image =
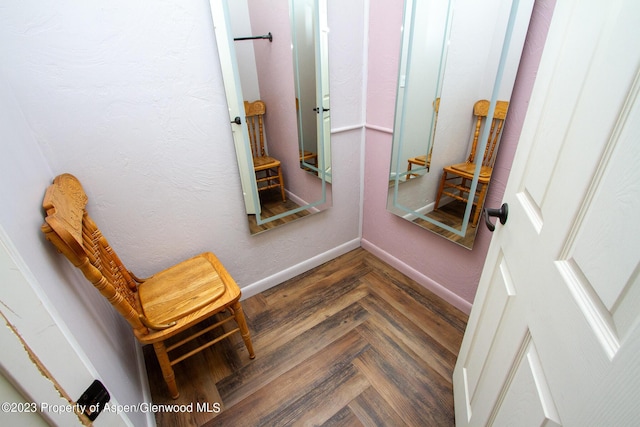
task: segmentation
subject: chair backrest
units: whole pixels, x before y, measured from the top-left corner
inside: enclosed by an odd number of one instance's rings
[[[81,270],[84,275],[117,310],[129,323],[137,334],[145,335],[148,331],[138,318],[141,312],[136,293],[137,285],[130,273],[124,266],[87,212],[86,207],[88,199],[78,179],[70,174],[62,174],[55,178],[46,191],[43,203],[46,215],[45,222],[41,228],[46,237],[73,265]]]
[[[253,157],[262,157],[266,156],[264,126],[264,116],[266,112],[266,104],[260,100],[252,102],[244,101],[245,111],[250,143]]]
[[[487,143],[483,157],[482,165],[485,166],[493,167],[497,152],[497,148],[505,119],[507,114],[509,103],[508,101],[497,101],[494,112],[494,116],[491,122]],[[476,155],[478,142],[481,133],[481,129],[483,124],[487,126],[485,122],[487,117],[490,104],[489,100],[479,100],[474,105],[474,115],[476,119],[473,141],[470,153],[467,162],[474,163]]]
[[[433,128],[433,132],[431,136],[431,141],[434,141],[437,127],[437,124],[439,112],[440,97],[438,97],[433,101],[432,105],[435,115],[434,113],[433,123],[434,121]],[[432,143],[431,142],[427,160],[430,165],[431,158],[434,144]]]

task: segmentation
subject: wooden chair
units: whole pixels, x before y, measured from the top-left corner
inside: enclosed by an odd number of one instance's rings
[[[267,155],[265,146],[264,116],[266,113],[266,104],[260,100],[252,102],[244,101],[245,113],[253,159],[254,169],[256,176],[258,191],[263,191],[275,188],[280,188],[282,200],[286,201],[281,162],[273,157]]]
[[[416,173],[411,173],[413,165],[421,166],[422,167],[426,167],[427,172],[429,171],[431,160],[431,153],[428,155],[422,155],[411,158],[408,159],[408,164],[406,178],[407,182],[412,176],[421,176]]]
[[[414,157],[408,159],[408,162],[406,178],[407,182],[412,176],[420,176],[419,174],[411,173],[413,164],[422,167],[426,167],[427,172],[429,172],[431,161],[433,147],[432,143],[428,155],[421,155]],[[437,125],[437,121],[439,109],[440,100],[439,96],[432,104],[433,108],[435,112],[435,116],[433,128],[433,133],[432,138],[434,138]]]
[[[43,203],[46,215],[42,230],[48,240],[75,266],[81,270],[84,275],[127,321],[132,328],[135,336],[143,344],[152,344],[170,393],[175,400],[179,395],[172,366],[225,338],[239,331],[251,357],[255,357],[248,329],[240,302],[241,290],[214,254],[206,252],[164,270],[147,279],[139,279],[124,266],[87,212],[86,207],[88,199],[79,181],[71,173],[57,176],[46,192]],[[210,332],[233,320],[238,326],[232,329],[226,328],[215,338]],[[176,349],[197,338],[201,339],[185,351],[172,357]],[[205,320],[219,313],[224,314],[208,322],[207,327],[192,328]],[[205,337],[208,341],[201,343]]]
[[[475,103],[473,113],[475,117],[475,126],[473,140],[470,152],[466,162],[444,167],[435,203],[434,209],[438,209],[442,196],[446,195],[466,203],[470,194],[470,184],[475,171],[478,141],[487,117],[490,102],[486,100],[480,100]],[[475,210],[471,225],[475,227],[478,222],[486,194],[497,152],[497,148],[509,105],[508,101],[497,101],[493,119],[490,125],[488,140],[482,159],[482,164],[473,203]]]

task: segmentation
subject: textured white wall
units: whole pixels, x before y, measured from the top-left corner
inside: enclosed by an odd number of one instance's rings
[[[47,7],[38,2],[22,3],[4,12],[14,15],[4,57],[7,75],[32,131],[54,174],[72,172],[82,180],[90,198],[88,207],[127,264],[142,276],[204,249],[216,251],[242,288],[358,237],[358,203],[340,204],[359,194],[358,167],[343,167],[341,159],[360,152],[361,135],[357,131],[336,138],[347,142],[334,144],[336,181],[333,210],[256,237],[249,236],[243,204],[208,3],[203,1],[146,3],[114,2],[99,7],[68,1]],[[331,68],[341,68],[340,79],[332,79],[332,104],[339,114],[340,107],[362,113],[362,45],[358,42],[336,48],[336,55],[331,54]],[[353,13],[348,28],[333,28],[332,39],[340,40],[340,33],[364,27]],[[351,95],[354,87],[361,92],[356,98],[342,99],[341,87]],[[361,114],[356,114],[347,125],[362,124]],[[333,17],[340,14],[338,7],[329,7]]]

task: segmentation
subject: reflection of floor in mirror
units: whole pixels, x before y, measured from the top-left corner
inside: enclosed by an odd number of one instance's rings
[[[289,199],[283,202],[281,198],[281,194],[279,189],[273,189],[260,192],[260,198],[262,209],[261,217],[265,219],[299,207],[299,205]],[[248,215],[251,235],[271,229],[303,217],[310,214],[306,210],[260,225],[257,224],[255,215]]]
[[[426,215],[427,216],[443,223],[453,228],[460,229],[461,227],[466,204],[460,201],[453,201]],[[417,218],[413,222],[425,228],[433,231],[457,243],[469,248],[473,246],[477,227],[468,226],[466,235],[463,237],[443,229],[427,221]]]

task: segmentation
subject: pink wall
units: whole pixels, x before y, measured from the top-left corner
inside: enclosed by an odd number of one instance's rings
[[[395,89],[398,66],[403,1],[370,0],[367,106],[367,130],[366,134],[362,245],[366,249],[374,253],[460,309],[468,313],[471,307],[482,270],[492,234],[483,226],[479,228],[474,248],[470,251],[394,215],[386,211],[386,204],[395,102]],[[486,202],[487,206],[496,206],[500,205],[526,111],[553,10],[556,0],[538,0],[535,5],[511,101],[510,109]]]

